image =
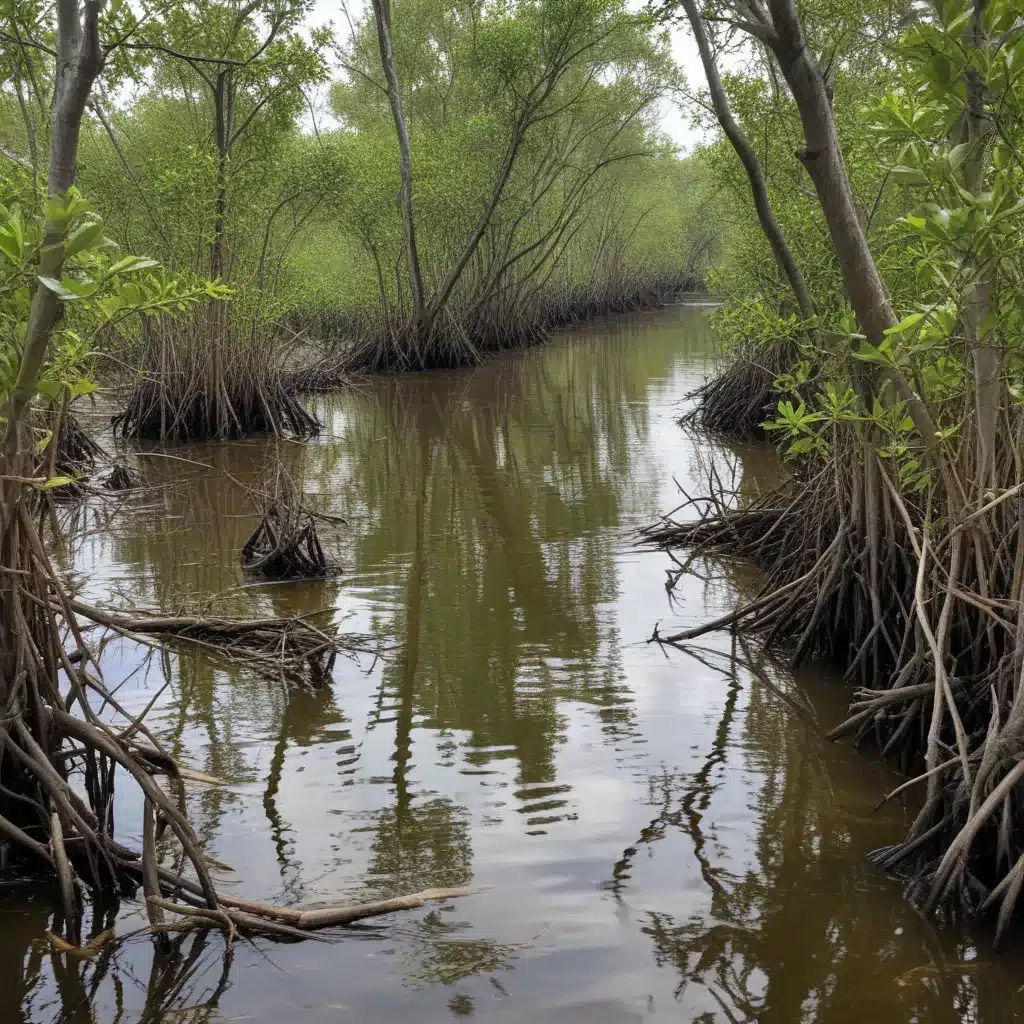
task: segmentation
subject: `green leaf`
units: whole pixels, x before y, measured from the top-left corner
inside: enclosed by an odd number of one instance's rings
[[[79,297],[72,291],[66,288],[61,282],[54,278],[46,276],[39,276],[38,279],[41,284],[56,295],[63,301],[73,301]]]
[[[53,476],[55,477],[48,478],[42,487],[47,490],[66,485],[75,483],[74,478],[67,476]]]
[[[804,437],[795,441],[790,445],[788,450],[789,454],[794,455],[803,454],[811,450],[817,444],[817,439],[813,437]]]
[[[147,269],[159,266],[158,261],[147,258],[132,256],[126,256],[117,262],[108,269],[107,274],[112,275]]]
[[[971,147],[970,143],[961,143],[953,148],[948,155],[948,159],[951,169],[955,171],[962,165],[968,154]]]
[[[70,277],[66,276],[61,278],[61,287],[69,294],[75,298],[86,298],[94,294],[99,289],[99,283],[94,281],[80,281]]]
[[[885,354],[864,339],[858,349],[854,354],[855,358],[861,361],[877,363],[889,365],[892,362],[887,358]]]
[[[957,34],[967,23],[973,15],[974,11],[973,6],[970,6],[951,22],[946,28],[948,35],[953,36]]]
[[[9,228],[0,229],[0,252],[9,260],[13,263],[21,264],[23,255],[23,241],[20,237],[20,235]]]
[[[102,221],[97,221],[84,226],[71,235],[65,247],[65,258],[70,258],[81,252],[96,248],[104,243],[104,227]]]
[[[924,313],[910,313],[898,323],[892,327],[885,330],[884,335],[889,336],[904,333],[921,322],[924,318]]]
[[[901,183],[909,185],[925,185],[929,184],[929,178],[923,171],[918,168],[910,167],[903,165],[897,165],[892,168],[890,172],[893,179]]]
[[[125,284],[119,289],[118,298],[122,305],[127,307],[139,305],[142,302],[143,296],[141,289],[136,285],[130,282]]]
[[[44,204],[44,215],[47,222],[62,228],[67,224],[68,218],[68,207],[63,197],[55,196],[46,200]]]

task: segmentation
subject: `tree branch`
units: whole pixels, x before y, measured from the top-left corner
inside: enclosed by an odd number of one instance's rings
[[[33,168],[32,163],[11,151],[0,143],[0,155],[1,155],[24,168],[31,171]]]
[[[57,52],[41,43],[11,35],[4,31],[0,30],[0,37],[20,47],[30,47],[42,51],[55,59],[57,56]]]

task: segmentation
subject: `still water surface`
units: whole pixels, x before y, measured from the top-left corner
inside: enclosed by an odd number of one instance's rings
[[[275,453],[270,441],[197,447],[140,459],[150,489],[70,513],[65,561],[91,599],[131,606],[287,614],[335,605],[349,628],[391,636],[399,646],[384,660],[338,661],[329,687],[303,692],[193,655],[149,657],[122,641],[106,651],[107,681],[137,711],[161,691],[148,721],[189,766],[226,780],[224,788],[190,791],[191,813],[226,890],[285,903],[395,895],[430,886],[479,885],[480,894],[352,927],[330,942],[238,944],[227,962],[221,936],[132,937],[91,960],[65,960],[47,950],[47,898],[17,888],[0,893],[0,1022],[369,1022],[477,1020],[606,1023],[649,1020],[794,1022],[1010,1021],[1020,1006],[1021,953],[994,954],[960,927],[937,931],[902,903],[898,884],[871,869],[866,853],[903,835],[905,810],[872,808],[896,778],[881,764],[823,739],[842,716],[848,692],[821,668],[797,676],[724,635],[693,657],[645,643],[657,621],[667,631],[722,612],[757,584],[748,567],[695,563],[670,601],[664,586],[670,558],[635,546],[635,531],[680,501],[677,485],[697,487],[709,461],[736,464],[745,493],[770,484],[778,469],[763,450],[734,451],[690,438],[674,424],[681,398],[709,372],[708,335],[701,309],[685,307],[600,324],[469,371],[380,380],[320,403],[328,431],[315,444],[277,446],[320,508],[345,517],[348,525],[320,529],[346,568],[337,581],[246,588],[237,555],[254,522],[249,498],[221,470],[250,481]],[[139,842],[139,809],[131,786],[121,787],[116,817],[125,842]],[[130,904],[117,921],[121,936],[143,923]]]

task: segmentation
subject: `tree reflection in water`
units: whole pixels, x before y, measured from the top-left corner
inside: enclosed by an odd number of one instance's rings
[[[632,549],[633,531],[665,506],[673,472],[698,482],[704,460],[724,468],[731,452],[680,440],[671,406],[703,370],[678,371],[688,346],[706,345],[690,320],[666,318],[621,322],[591,339],[572,339],[465,372],[380,380],[321,401],[326,434],[313,445],[224,444],[183,451],[214,472],[156,457],[143,458],[151,489],[112,505],[84,506],[67,520],[78,542],[62,547],[59,558],[95,599],[166,608],[209,604],[224,612],[286,615],[334,605],[398,645],[385,661],[359,666],[339,661],[330,686],[292,689],[196,652],[154,655],[146,668],[123,640],[107,649],[112,685],[138,669],[119,696],[138,709],[167,681],[150,723],[187,764],[228,781],[226,788],[188,788],[188,806],[209,854],[239,866],[245,894],[301,902],[343,893],[369,897],[479,880],[497,860],[504,877],[491,898],[352,927],[337,947],[238,946],[229,965],[221,936],[135,937],[82,962],[56,957],[40,939],[49,924],[42,899],[4,916],[0,1017],[33,1022],[196,1021],[231,1016],[270,1020],[285,994],[315,987],[307,960],[321,970],[312,1020],[337,1020],[337,996],[394,1019],[421,1011],[425,1020],[513,1011],[528,1019],[622,1020],[658,995],[658,1011],[676,1020],[846,1023],[877,1007],[880,1020],[997,1021],[1015,998],[1001,973],[957,972],[971,940],[931,934],[867,873],[864,857],[893,816],[853,821],[848,808],[875,787],[861,776],[869,762],[838,755],[820,736],[843,700],[818,675],[806,685],[740,643],[718,638],[666,660],[641,642],[664,609],[654,607],[667,558]],[[247,482],[280,455],[313,501],[348,521],[320,532],[345,568],[340,580],[252,587],[237,558],[255,519],[245,493],[220,471]],[[694,619],[757,584],[751,566],[705,562],[687,567],[678,614]],[[740,497],[770,485],[777,466],[741,450]],[[118,827],[135,843],[139,808],[118,806]]]
[[[6,969],[18,978],[16,990],[4,988],[3,1003],[20,1008],[22,1016],[3,1018],[41,1024],[197,1024],[220,1019],[220,1000],[229,987],[232,958],[220,934],[201,931],[153,936],[139,934],[107,943],[96,956],[85,959],[52,951],[45,939],[31,938],[22,958],[5,956]]]
[[[707,901],[689,920],[656,908],[641,913],[641,928],[650,940],[657,965],[678,975],[675,997],[683,1007],[717,1005],[690,1018],[695,1022],[727,1021],[766,1024],[838,1024],[862,1020],[867,1008],[875,1006],[883,1019],[937,1022],[996,1021],[1014,995],[1006,974],[985,956],[984,935],[977,946],[968,934],[955,941],[936,933],[927,921],[907,913],[894,882],[891,900],[868,902],[864,888],[850,882],[850,867],[871,848],[872,822],[843,811],[842,777],[829,772],[831,758],[818,719],[827,721],[837,710],[807,701],[823,697],[820,679],[797,677],[735,637],[719,661],[727,690],[710,744],[694,773],[667,771],[651,779],[650,803],[657,813],[613,867],[608,887],[620,899],[629,899],[633,865],[641,849],[649,851],[674,833],[683,834],[698,865]],[[755,777],[749,827],[739,839],[716,825],[716,803],[736,771],[752,772]],[[742,690],[747,691],[741,715],[737,713]]]

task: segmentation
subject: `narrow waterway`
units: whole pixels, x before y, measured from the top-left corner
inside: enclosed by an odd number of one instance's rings
[[[472,884],[480,893],[335,932],[331,943],[238,943],[229,959],[220,934],[153,938],[140,932],[83,961],[50,952],[47,895],[14,883],[0,889],[0,1022],[427,1022],[453,1019],[602,1024],[653,1019],[695,1022],[1004,1022],[1017,1017],[1021,952],[990,953],[986,938],[924,921],[902,902],[899,884],[872,869],[867,852],[902,837],[909,810],[873,807],[897,777],[875,760],[823,739],[843,715],[849,691],[820,667],[795,676],[742,641],[713,634],[693,657],[645,643],[652,631],[696,623],[731,606],[757,583],[748,566],[700,562],[688,566],[671,601],[665,587],[670,558],[636,546],[636,530],[680,502],[678,486],[697,489],[711,462],[751,494],[779,472],[770,454],[697,442],[674,424],[681,398],[709,372],[708,333],[699,305],[592,325],[474,370],[377,380],[319,403],[326,435],[309,445],[258,442],[201,446],[141,457],[145,490],[63,511],[63,563],[92,600],[124,606],[290,614],[334,605],[347,628],[389,636],[397,646],[384,659],[338,660],[328,686],[295,689],[199,655],[150,654],[122,640],[104,650],[106,680],[133,711],[156,702],[146,721],[190,767],[226,780],[222,788],[189,787],[190,812],[226,891],[296,904],[397,895],[426,887]],[[239,569],[239,552],[255,520],[244,488],[278,451],[322,510],[345,517],[346,525],[321,526],[321,541],[339,556],[345,573],[334,581],[252,587]],[[139,808],[133,786],[123,785],[115,811],[120,839],[139,843]],[[145,924],[136,905],[125,904],[116,927],[122,937]]]

